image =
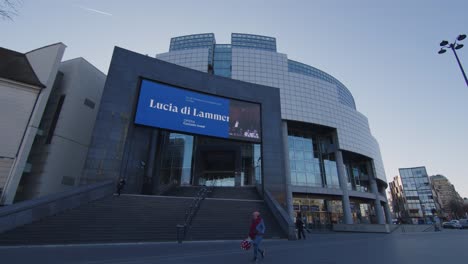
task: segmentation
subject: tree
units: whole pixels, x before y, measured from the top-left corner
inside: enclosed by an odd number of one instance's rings
[[[0,17],[1,19],[5,19],[12,20],[14,16],[18,15],[18,5],[20,4],[19,0],[0,0]]]
[[[468,216],[468,203],[466,202],[467,200],[467,198],[464,198],[464,202],[463,207],[464,210],[465,216]]]
[[[449,205],[449,209],[452,215],[452,218],[458,218],[463,216],[464,214],[464,209],[462,203],[461,203],[455,199],[454,199],[450,201],[448,207]]]

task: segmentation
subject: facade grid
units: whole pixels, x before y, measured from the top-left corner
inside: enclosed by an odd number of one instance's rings
[[[213,45],[214,54],[213,73],[234,79],[257,84],[279,88],[281,99],[281,117],[288,125],[301,124],[306,131],[313,131],[319,127],[322,134],[313,141],[320,141],[324,136],[330,138],[330,142],[321,154],[318,161],[310,156],[312,149],[298,149],[294,142],[299,141],[307,142],[310,137],[288,134],[288,148],[290,152],[290,173],[292,186],[312,188],[317,191],[321,189],[349,189],[355,197],[368,199],[370,191],[381,197],[373,203],[362,204],[361,200],[355,202],[361,208],[369,208],[366,215],[373,213],[372,222],[382,222],[383,217],[380,202],[383,201],[386,219],[390,215],[385,196],[386,178],[378,142],[371,133],[367,117],[357,111],[354,98],[348,88],[332,76],[314,67],[288,59],[287,55],[276,51],[276,38],[248,34],[232,33],[231,44]],[[209,69],[210,65],[209,57],[204,61],[205,65],[193,66],[190,54],[178,54],[179,50],[157,55],[157,58],[186,67],[205,69]],[[353,213],[352,217],[344,216],[335,221],[351,222],[351,219],[358,219],[361,213],[345,209],[343,215]],[[340,178],[339,162],[344,162],[348,169],[341,172],[344,176]],[[334,200],[324,200],[319,203],[336,204]],[[352,168],[359,168],[359,173],[352,174]],[[187,52],[199,53],[196,48]],[[343,208],[349,204],[349,202],[343,202]],[[376,188],[373,179],[378,181]],[[206,51],[205,56],[210,52]]]

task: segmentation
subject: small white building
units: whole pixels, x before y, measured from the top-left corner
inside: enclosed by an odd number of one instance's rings
[[[0,204],[7,205],[19,200],[26,200],[62,191],[76,184],[83,166],[97,113],[106,76],[83,58],[61,62],[66,45],[59,43],[38,49],[24,54],[1,48],[0,49]]]

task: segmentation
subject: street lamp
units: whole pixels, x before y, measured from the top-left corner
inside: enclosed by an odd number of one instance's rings
[[[457,41],[461,41],[465,39],[466,38],[466,34],[462,34],[457,37],[457,39],[452,43],[447,42],[449,41],[443,40],[440,44],[441,48],[438,52],[438,54],[443,54],[446,52],[446,48],[450,48],[453,52],[464,77],[467,87],[468,85],[468,80],[460,61],[456,52],[456,50],[458,50],[464,47],[464,45],[462,44],[457,43]]]

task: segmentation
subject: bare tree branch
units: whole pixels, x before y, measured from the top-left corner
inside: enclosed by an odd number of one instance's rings
[[[0,19],[9,20],[13,20],[13,17],[18,15],[18,8],[21,3],[20,0],[0,0]]]

